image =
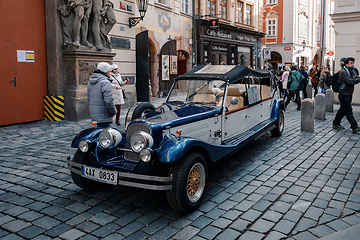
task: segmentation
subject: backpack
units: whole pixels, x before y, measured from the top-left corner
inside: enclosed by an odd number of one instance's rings
[[[339,72],[335,73],[332,77],[332,88],[334,92],[339,92],[340,85],[339,80]]]
[[[329,72],[326,72],[326,75],[325,84],[329,86],[332,85],[332,77]]]

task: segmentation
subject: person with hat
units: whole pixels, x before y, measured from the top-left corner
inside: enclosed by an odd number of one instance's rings
[[[111,71],[110,76],[113,94],[114,102],[115,106],[117,110],[116,117],[116,124],[120,126],[120,116],[121,106],[125,103],[124,99],[126,98],[123,88],[121,87],[127,84],[128,84],[129,80],[123,81],[119,72],[118,71],[118,67],[116,64],[112,64],[114,65],[111,65],[112,70]]]
[[[89,109],[90,113],[91,120],[96,122],[98,128],[105,128],[109,127],[112,122],[113,118],[117,111],[114,102],[112,92],[112,88],[110,78],[111,65],[105,62],[101,62],[97,64],[97,68],[91,76],[89,80],[87,88],[88,92]]]
[[[344,67],[345,63],[346,57],[342,57],[340,60],[340,65],[341,69]]]

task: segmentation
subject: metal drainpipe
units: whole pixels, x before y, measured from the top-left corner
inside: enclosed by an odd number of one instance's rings
[[[196,61],[196,57],[195,59],[194,54],[195,52],[197,55],[196,47],[197,43],[196,45],[195,26],[196,28],[195,23],[196,25],[195,18],[195,1],[192,1],[192,25],[193,23],[192,32],[192,59],[191,66],[193,66]]]
[[[325,4],[326,0],[322,0],[322,29],[321,46],[321,55],[320,66],[323,66],[324,55],[324,51],[325,45],[324,47],[325,33]]]

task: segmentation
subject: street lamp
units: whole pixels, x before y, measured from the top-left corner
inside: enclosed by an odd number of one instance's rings
[[[136,0],[136,4],[139,12],[140,13],[140,17],[130,17],[129,20],[129,26],[130,28],[135,26],[140,22],[138,21],[143,20],[144,17],[147,10],[148,4],[148,0]]]

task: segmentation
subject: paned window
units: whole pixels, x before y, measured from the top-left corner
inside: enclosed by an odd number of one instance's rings
[[[267,35],[273,37],[277,35],[276,33],[277,29],[277,19],[267,19]]]
[[[320,12],[321,12],[321,0],[317,0],[317,11]]]
[[[208,9],[208,15],[213,16],[215,16],[215,11],[216,1],[214,0],[208,0],[208,7],[207,5]]]
[[[246,18],[246,23],[247,25],[251,25],[251,21],[252,7],[251,5],[246,4],[246,14],[245,12],[246,16],[245,14]]]
[[[300,0],[300,4],[305,5],[303,6],[308,6],[308,0]]]
[[[169,0],[156,0],[158,4],[159,3],[167,6],[170,6],[170,4]]]
[[[220,0],[220,17],[224,19],[227,19],[227,0]]]
[[[182,12],[188,14],[190,14],[189,5],[189,0],[182,0]]]
[[[309,37],[308,36],[308,20],[304,17],[300,17],[299,20],[299,36],[305,38]]]
[[[278,3],[277,2],[277,0],[267,0],[267,5],[270,5]]]
[[[244,3],[240,1],[237,1],[236,14],[236,22],[241,23],[243,23],[243,7]]]
[[[317,24],[316,35],[316,41],[319,42],[320,42],[321,38],[321,25],[319,24]]]
[[[335,44],[335,33],[334,28],[331,28],[330,31],[330,46],[334,46]]]

